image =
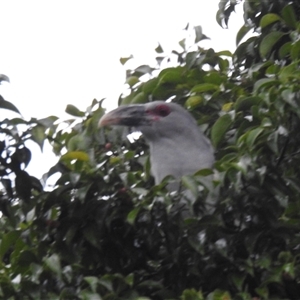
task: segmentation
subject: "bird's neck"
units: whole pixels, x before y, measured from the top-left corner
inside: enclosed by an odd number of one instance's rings
[[[200,169],[213,167],[212,166],[214,160],[213,153],[210,143],[204,135],[200,132],[193,133],[189,131],[188,135],[177,135],[172,138],[162,137],[158,139],[148,140],[150,150],[151,168],[156,184],[160,183],[162,179],[168,175],[171,175],[176,178],[181,178],[183,175],[192,174]]]

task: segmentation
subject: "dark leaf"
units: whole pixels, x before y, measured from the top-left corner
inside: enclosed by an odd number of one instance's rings
[[[131,55],[128,57],[120,58],[120,63],[123,65],[129,60],[133,58],[133,56]]]
[[[32,183],[30,175],[25,171],[21,170],[16,173],[16,177],[15,181],[16,191],[19,197],[25,201],[29,201],[31,195]]]
[[[40,146],[41,150],[43,150],[43,146],[46,138],[45,129],[44,127],[38,125],[34,127],[33,127],[31,131],[32,136],[32,140],[34,141]]]
[[[239,45],[241,41],[245,36],[252,28],[252,27],[244,25],[243,25],[238,32],[236,38],[236,43],[237,47]]]
[[[69,106],[68,104],[65,111],[69,114],[76,117],[82,117],[86,114],[78,109],[78,108],[73,105],[69,104]]]
[[[282,10],[281,13],[282,17],[288,26],[289,26],[294,29],[296,29],[298,24],[297,21],[296,15],[293,7],[292,3],[288,3]]]
[[[15,153],[12,156],[11,167],[13,171],[17,171],[17,170],[21,169],[21,166],[24,162],[25,167],[27,167],[31,159],[31,152],[27,147],[23,146],[23,147],[16,149]]]
[[[194,27],[195,33],[195,43],[197,43],[205,38],[205,37],[202,32],[202,27],[200,26],[196,26]]]
[[[5,178],[1,179],[1,183],[2,183],[9,198],[12,198],[13,196],[12,183],[10,179],[6,179]]]
[[[271,32],[267,35],[264,38],[260,44],[259,49],[260,54],[262,58],[266,58],[270,53],[275,45],[285,34],[286,33],[275,31],[273,32]]]
[[[163,53],[163,50],[160,44],[158,44],[158,45],[155,49],[156,52],[159,53]]]
[[[5,75],[1,74],[0,75],[0,83],[3,81],[10,82],[9,77]]]
[[[0,252],[0,254],[1,260],[5,254],[9,249],[10,247],[16,243],[21,233],[22,232],[18,231],[14,230],[14,231],[9,232],[5,234],[1,237]]]
[[[15,112],[19,114],[20,114],[19,110],[17,109],[15,105],[10,102],[9,102],[5,100],[4,99],[1,95],[0,98],[0,108],[5,109],[7,109]]]
[[[230,115],[226,114],[222,116],[215,122],[215,123],[212,128],[211,135],[212,142],[215,147],[217,147],[220,142],[223,138],[229,127],[231,126],[232,122]]]
[[[277,22],[281,20],[280,16],[276,14],[272,13],[270,13],[265,15],[261,18],[260,23],[260,27],[263,28],[269,25],[275,23],[273,22]]]

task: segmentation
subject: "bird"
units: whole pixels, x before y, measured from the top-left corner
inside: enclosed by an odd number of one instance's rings
[[[195,119],[190,113],[177,103],[161,101],[154,101],[143,104],[132,104],[120,106],[102,116],[99,122],[99,127],[108,126],[123,126],[132,127],[136,130],[141,132],[149,146],[150,154],[151,174],[153,175],[156,185],[160,184],[166,176],[173,176],[176,181],[168,185],[168,190],[171,191],[178,189],[180,179],[185,175],[191,175],[201,169],[212,169],[215,159],[214,154],[214,150],[210,141],[199,128]]]

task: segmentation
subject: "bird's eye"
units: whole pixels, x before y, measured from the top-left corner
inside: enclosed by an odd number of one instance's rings
[[[159,115],[160,116],[164,117],[170,114],[171,111],[170,110],[169,106],[165,105],[160,105],[156,106],[154,110],[155,114]]]

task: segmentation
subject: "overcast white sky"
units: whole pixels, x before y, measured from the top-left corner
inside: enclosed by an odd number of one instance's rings
[[[137,62],[143,64],[148,62],[155,57],[154,49],[159,41],[163,48],[170,51],[176,47],[183,34],[183,29],[187,23],[194,25],[201,25],[205,34],[211,37],[211,42],[203,44],[219,50],[234,48],[235,35],[241,24],[242,14],[232,20],[229,31],[219,27],[215,20],[215,16],[218,6],[218,0],[186,0],[182,1],[156,0],[120,0],[112,1],[90,0],[83,1],[55,0],[48,1],[34,0],[20,1],[1,1],[0,6],[1,47],[0,52],[0,73],[10,76],[11,84],[0,87],[1,93],[6,99],[15,103],[26,117],[37,116],[60,115],[68,103],[76,104],[83,109],[90,104],[93,98],[101,99],[105,97],[110,101],[115,103],[122,90],[125,79],[125,69],[119,62],[119,58],[133,54]]]
[[[0,26],[1,30],[0,73],[7,75],[12,83],[0,86],[0,93],[5,99],[14,103],[26,118],[33,117],[45,117],[52,114],[62,116],[67,104],[73,104],[83,110],[95,99],[107,98],[106,106],[115,106],[120,93],[124,90],[125,74],[126,68],[120,64],[119,59],[133,54],[136,65],[152,63],[155,56],[154,48],[160,43],[165,50],[170,51],[176,47],[183,36],[183,29],[188,22],[191,26],[202,25],[204,33],[211,38],[210,42],[203,42],[202,46],[209,47],[219,50],[235,50],[235,36],[242,23],[242,15],[241,11],[231,19],[228,30],[220,28],[215,19],[219,0],[147,0],[119,0],[113,1],[91,0],[53,0],[49,1],[33,0],[0,1]],[[0,109],[0,115],[6,112]]]

